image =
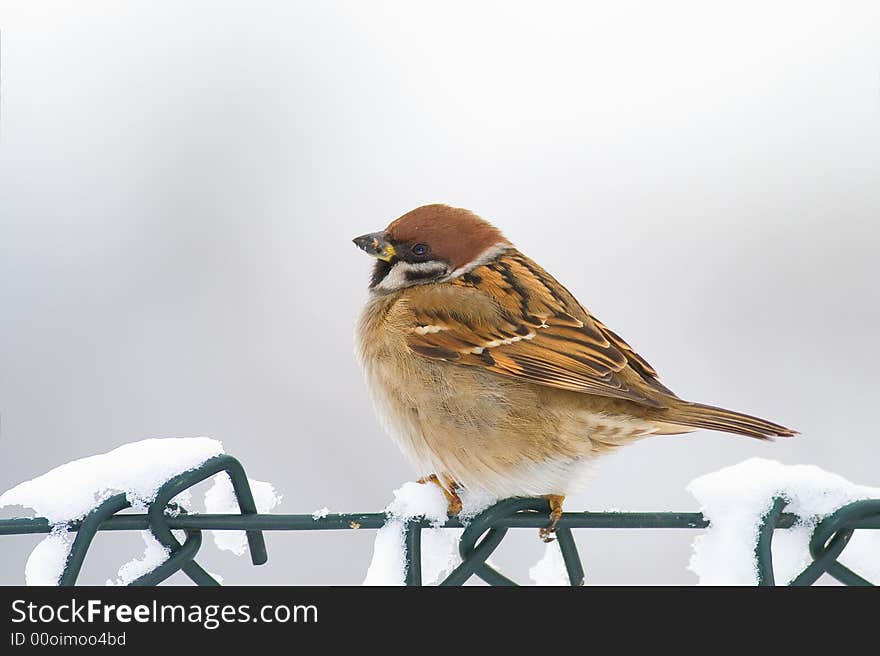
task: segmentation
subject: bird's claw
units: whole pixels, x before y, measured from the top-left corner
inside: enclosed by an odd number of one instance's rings
[[[562,516],[563,510],[563,503],[566,496],[560,495],[546,495],[550,508],[549,518],[550,516],[550,521],[548,525],[539,529],[539,536],[542,541],[546,543],[553,542],[556,538],[556,531],[557,525]]]
[[[545,543],[550,543],[556,540],[556,528],[552,525],[548,525],[539,529],[539,536],[541,540]]]
[[[447,481],[448,487],[443,485],[437,475],[433,474],[418,480],[420,484],[433,483],[440,488],[447,500],[447,514],[450,516],[457,516],[462,510],[462,502],[459,496],[455,490],[457,486],[454,481]]]

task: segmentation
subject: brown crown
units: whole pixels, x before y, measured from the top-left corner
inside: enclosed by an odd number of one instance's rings
[[[509,242],[498,229],[469,210],[456,208],[441,204],[431,204],[414,209],[392,222],[386,229],[386,233],[392,240],[412,243],[423,243],[429,246],[434,257],[448,261],[452,269],[456,269],[473,261],[482,253],[496,244]]]

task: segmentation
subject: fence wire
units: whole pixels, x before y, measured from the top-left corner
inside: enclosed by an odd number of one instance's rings
[[[170,553],[169,559],[130,583],[136,586],[156,586],[180,570],[198,585],[215,586],[220,583],[196,562],[204,530],[245,530],[252,564],[263,565],[269,560],[262,531],[365,530],[382,528],[388,519],[386,513],[340,513],[317,518],[310,514],[258,514],[243,466],[232,456],[220,455],[164,483],[144,514],[120,514],[131,506],[124,493],[110,497],[81,520],[65,526],[76,533],[59,585],[74,586],[91,543],[99,531],[148,530]],[[460,586],[475,576],[492,585],[509,586],[518,585],[486,562],[510,529],[539,529],[549,522],[549,504],[545,499],[515,498],[497,502],[465,523],[456,518],[449,518],[442,528],[463,528],[458,547],[462,561],[439,585]],[[880,529],[880,499],[857,501],[844,506],[818,523],[813,531],[809,546],[812,561],[788,585],[812,585],[825,573],[847,585],[874,585],[838,561],[856,529]],[[701,529],[710,525],[701,513],[659,512],[565,512],[558,523],[556,534],[571,586],[584,585],[585,573],[571,529]],[[240,514],[188,514],[172,501],[178,494],[221,472],[230,475]],[[771,549],[774,530],[791,528],[801,520],[797,515],[783,512],[787,501],[777,497],[763,518],[755,547],[759,586],[776,586]],[[405,585],[421,586],[421,531],[433,525],[418,517],[405,523]],[[44,534],[56,529],[45,517],[0,519],[0,535]],[[176,529],[185,533],[183,543],[172,533]]]

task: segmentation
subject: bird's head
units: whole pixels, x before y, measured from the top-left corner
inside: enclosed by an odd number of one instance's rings
[[[496,257],[511,245],[497,228],[468,210],[440,204],[433,204],[416,208],[390,223],[384,231],[366,234],[352,240],[356,245],[377,259],[373,272],[370,289],[379,293],[390,293],[413,285],[443,282],[459,276]]]

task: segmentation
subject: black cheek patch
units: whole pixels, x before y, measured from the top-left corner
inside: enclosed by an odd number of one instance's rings
[[[409,270],[405,272],[405,277],[408,282],[415,282],[438,278],[446,275],[446,269],[430,269],[421,271],[417,270]]]

